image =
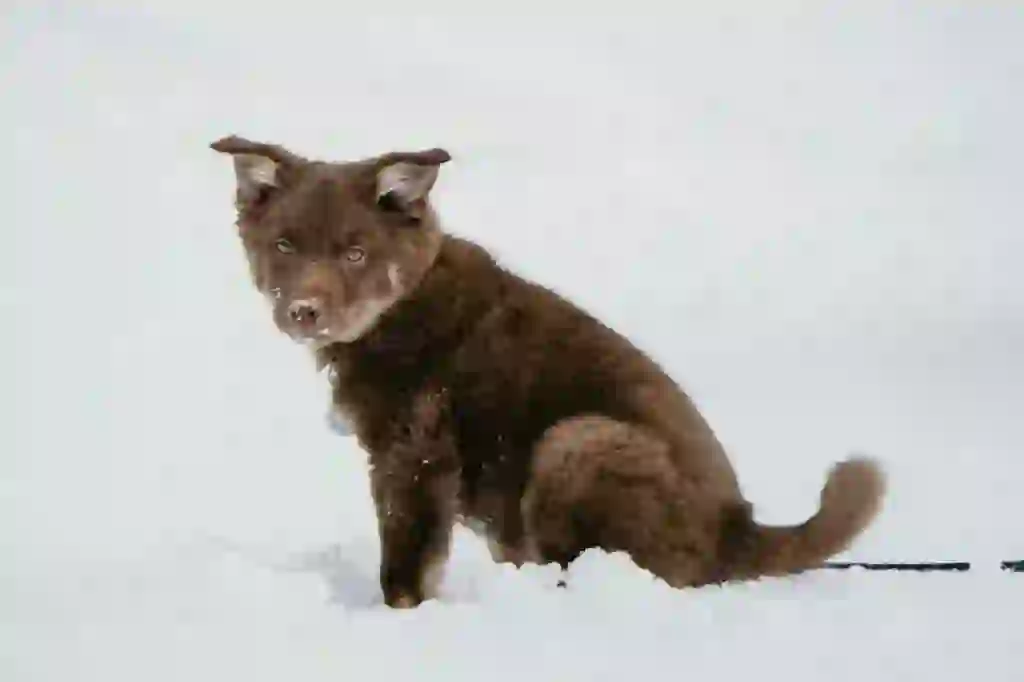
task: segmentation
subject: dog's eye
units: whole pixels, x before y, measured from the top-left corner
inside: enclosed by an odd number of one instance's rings
[[[280,252],[284,254],[293,254],[295,251],[294,245],[288,240],[284,238],[280,238],[274,242],[275,248]]]
[[[365,257],[365,251],[360,247],[354,246],[347,249],[345,253],[345,257],[348,262],[355,263],[361,262]]]

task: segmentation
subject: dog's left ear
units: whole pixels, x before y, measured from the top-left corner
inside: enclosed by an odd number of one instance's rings
[[[237,185],[236,202],[240,208],[251,207],[264,201],[274,192],[284,185],[289,175],[304,159],[278,145],[256,142],[233,135],[214,141],[210,146],[213,150],[232,155]]]
[[[442,149],[436,148],[417,152],[395,152],[381,157],[377,165],[376,188],[376,199],[379,206],[386,210],[400,210],[416,218],[422,217],[430,193],[438,177],[440,165],[451,159],[450,153]]]

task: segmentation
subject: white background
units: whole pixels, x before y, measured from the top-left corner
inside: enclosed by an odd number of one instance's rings
[[[822,665],[850,659],[828,674],[896,679],[925,665],[958,680],[980,660],[1008,680],[1022,636],[999,620],[1020,612],[1022,579],[992,571],[999,559],[1024,557],[1024,360],[1024,208],[1024,5],[1005,2],[806,3],[631,2],[613,11],[550,2],[502,7],[401,1],[389,3],[17,3],[5,5],[0,31],[0,129],[4,138],[2,283],[4,380],[0,401],[0,677],[8,680],[143,679],[337,678],[351,672],[474,679],[528,674],[554,680],[611,678],[640,666],[743,675],[758,659],[816,679]],[[855,450],[880,457],[891,475],[885,512],[846,558],[877,560],[974,560],[988,571],[981,576],[820,576],[683,595],[669,591],[613,557],[588,556],[576,592],[553,592],[542,569],[511,573],[489,565],[477,540],[460,533],[443,602],[403,615],[376,607],[376,547],[362,452],[325,427],[326,387],[302,350],[279,335],[250,283],[233,227],[231,162],[206,146],[229,132],[284,144],[303,154],[336,159],[441,145],[453,154],[436,187],[436,202],[450,230],[490,246],[504,263],[572,297],[648,349],[690,391],[730,451],[747,494],[765,522],[796,522],[813,512],[827,466]],[[304,559],[306,570],[282,575],[266,563]]]

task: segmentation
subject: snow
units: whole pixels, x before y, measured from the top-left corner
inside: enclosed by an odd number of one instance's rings
[[[242,679],[494,679],[741,678],[776,670],[790,680],[1022,678],[1024,578],[998,571],[998,560],[1023,557],[1024,295],[1019,121],[1024,120],[1024,9],[1009,2],[836,3],[630,2],[630,14],[527,1],[499,11],[453,2],[247,5],[109,0],[103,3],[7,3],[0,28],[5,156],[2,283],[4,375],[0,435],[0,680]],[[670,591],[619,556],[591,552],[575,564],[566,590],[550,567],[496,567],[479,540],[460,528],[440,601],[403,613],[379,605],[374,528],[362,452],[324,419],[329,383],[313,369],[306,350],[274,331],[264,301],[252,289],[232,227],[231,165],[206,145],[232,131],[324,157],[351,158],[396,148],[446,147],[453,154],[434,191],[449,228],[492,247],[505,262],[573,297],[642,344],[688,387],[731,452],[745,489],[764,522],[795,522],[812,512],[828,464],[854,450],[878,455],[890,471],[891,493],[881,519],[843,559],[974,561],[968,574],[905,575],[840,572],[683,592]]]

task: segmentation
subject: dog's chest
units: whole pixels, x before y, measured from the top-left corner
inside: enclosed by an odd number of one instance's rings
[[[352,415],[346,410],[338,406],[332,402],[326,416],[329,428],[337,435],[345,437],[354,436],[356,432]]]
[[[326,417],[329,427],[338,435],[347,437],[356,435],[355,415],[346,398],[338,369],[333,363],[326,368],[327,379],[331,390],[331,398]]]
[[[394,435],[407,430],[399,427],[406,426],[402,422],[417,418],[411,406],[423,394],[414,383],[390,376],[374,367],[373,373],[354,365],[348,358],[338,358],[324,368],[331,392],[331,402],[328,410],[327,419],[330,428],[339,435],[357,437],[363,446],[372,450],[386,448]]]

